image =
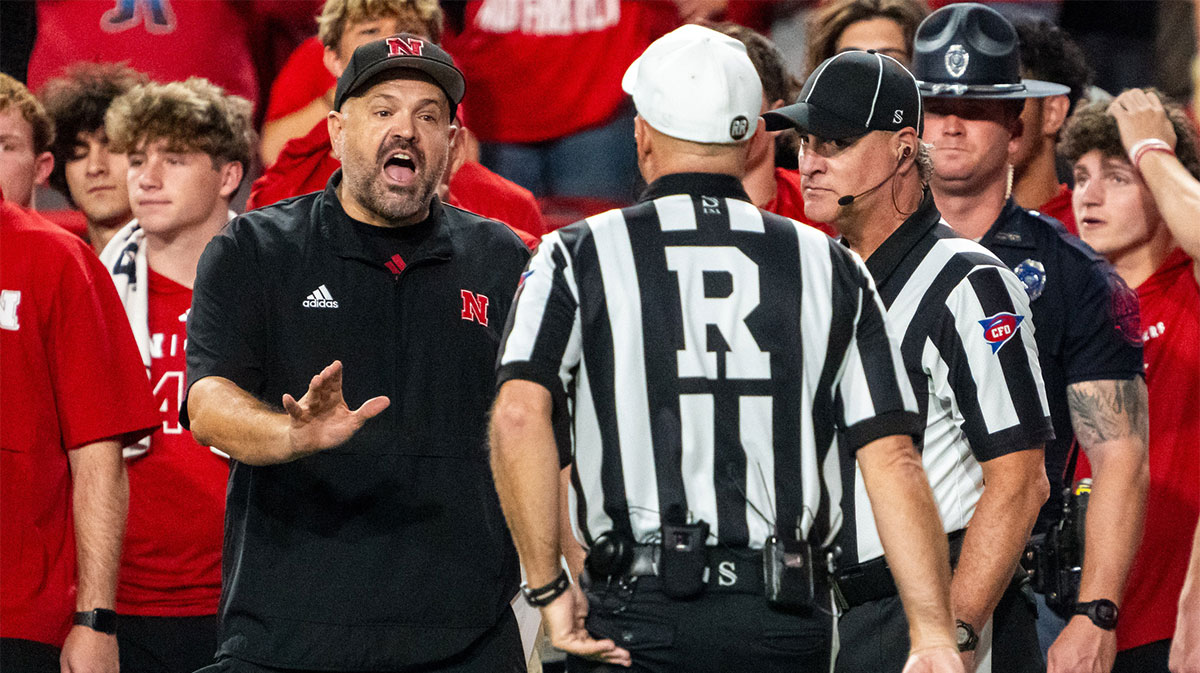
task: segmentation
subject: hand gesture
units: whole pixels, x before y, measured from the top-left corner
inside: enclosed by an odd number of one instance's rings
[[[60,669],[62,673],[117,673],[119,668],[118,646],[116,636],[98,632],[86,626],[73,626],[69,632],[60,654]]]
[[[1109,673],[1113,665],[1117,650],[1116,636],[1114,632],[1105,630],[1096,626],[1085,616],[1076,616],[1071,620],[1052,645],[1048,653],[1048,673]]]
[[[1177,141],[1176,133],[1166,113],[1161,101],[1155,93],[1137,89],[1130,89],[1119,96],[1108,106],[1108,112],[1116,119],[1122,143],[1127,153],[1139,141],[1153,138],[1163,140],[1174,149]]]
[[[562,595],[541,610],[552,645],[561,650],[579,657],[627,667],[631,666],[631,654],[618,646],[611,639],[595,640],[585,628],[585,621],[588,610],[587,600],[577,585],[573,584]]]
[[[964,666],[963,659],[956,647],[948,646],[934,647],[910,652],[908,659],[902,673],[964,673]]]
[[[358,410],[350,411],[343,397],[342,386],[342,365],[340,361],[334,361],[311,380],[307,393],[298,401],[289,394],[283,395],[283,405],[290,418],[289,440],[293,458],[298,458],[343,444],[353,436],[367,420],[379,414],[389,406],[390,400],[385,396],[376,397],[366,401]]]

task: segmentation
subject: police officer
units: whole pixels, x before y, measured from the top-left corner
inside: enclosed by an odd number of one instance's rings
[[[1018,207],[1011,198],[1011,171],[1008,162],[1022,132],[1018,119],[1025,99],[1067,93],[1065,86],[1021,78],[1017,37],[1009,21],[990,8],[968,2],[942,8],[923,21],[916,34],[914,68],[925,102],[926,138],[933,146],[934,175],[930,183],[938,209],[953,229],[990,249],[1024,281],[1031,303],[1039,353],[1056,437],[1046,448],[1046,469],[1053,489],[1034,531],[1036,538],[1049,529],[1063,508],[1062,491],[1071,482],[1072,443],[1076,438],[1095,470],[1087,517],[1098,524],[1087,527],[1084,567],[1076,603],[1057,607],[1070,621],[1049,653],[1050,671],[1109,670],[1116,652],[1115,621],[1126,578],[1139,539],[1147,482],[1146,403],[1137,315],[1137,299],[1103,259],[1065,231],[1055,219]],[[1034,606],[1016,600],[1002,602],[996,613],[996,667],[1005,671],[1037,670],[1042,664],[1031,622]]]
[[[191,386],[182,415],[199,441],[226,452],[233,460],[228,492],[218,671],[323,670],[524,671],[524,657],[510,602],[519,588],[515,552],[502,522],[486,459],[485,417],[493,396],[494,360],[503,321],[528,252],[506,226],[442,204],[435,194],[446,166],[456,107],[464,92],[464,79],[444,50],[425,40],[404,33],[360,46],[339,79],[329,123],[334,153],[344,164],[324,190],[244,214],[211,242],[200,261],[189,325],[188,376]]]
[[[920,451],[949,540],[954,574],[951,591],[959,647],[968,670],[985,657],[991,643],[987,622],[1010,581],[1038,512],[1048,493],[1041,447],[1052,435],[1032,332],[1026,323],[1031,315],[1022,283],[997,258],[944,225],[925,184],[931,170],[927,147],[920,142],[921,98],[912,75],[892,58],[873,52],[845,52],[823,62],[810,77],[796,104],[764,115],[768,129],[795,127],[802,133],[800,163],[808,216],[835,223],[844,243],[865,259],[902,347],[902,357],[926,425]],[[884,560],[872,510],[854,470],[844,472],[847,518],[839,539],[843,552],[839,584],[849,607],[838,627],[846,648],[836,663],[838,671],[896,671],[903,666],[909,630],[887,565],[897,561],[891,553]]]
[[[525,273],[502,344],[491,437],[497,488],[528,576],[526,599],[541,608],[554,644],[570,653],[569,671],[600,671],[615,663],[649,671],[829,671],[834,607],[827,572],[842,515],[840,475],[857,454],[884,544],[896,557],[896,578],[913,626],[912,671],[961,671],[953,639],[947,592],[947,542],[910,436],[921,431],[910,389],[900,381],[899,356],[867,272],[850,252],[812,228],[753,207],[740,183],[749,138],[760,131],[761,83],[740,41],[691,24],[656,41],[629,67],[622,85],[633,96],[641,171],[649,185],[639,205],[595,216],[548,235]],[[589,550],[583,581],[575,585],[559,565],[558,469],[573,465],[572,525]]]

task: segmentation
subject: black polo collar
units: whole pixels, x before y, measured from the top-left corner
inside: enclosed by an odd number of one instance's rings
[[[639,198],[639,202],[647,202],[666,196],[679,194],[700,195],[721,198],[733,198],[751,202],[740,180],[732,175],[711,173],[676,173],[662,176],[647,186]]]
[[[342,180],[342,169],[338,168],[331,176],[327,183],[323,194],[318,229],[328,243],[333,253],[341,257],[357,259],[379,265],[378,256],[370,250],[355,229],[353,219],[345,211],[338,196],[337,189]],[[415,252],[409,264],[428,259],[451,259],[453,246],[444,207],[439,198],[434,194],[426,221],[433,220],[432,231]]]
[[[917,210],[906,219],[870,256],[865,262],[877,286],[882,286],[914,247],[937,226],[941,220],[941,216],[935,205],[931,192],[926,188]]]
[[[1033,249],[1038,248],[1034,233],[1028,224],[1028,219],[1032,217],[1010,197],[991,227],[979,241],[981,245],[990,249],[994,247],[1004,247]]]

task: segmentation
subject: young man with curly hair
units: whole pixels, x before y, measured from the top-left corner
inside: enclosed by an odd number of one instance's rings
[[[134,219],[116,234],[100,255],[121,296],[152,383],[162,423],[149,440],[125,449],[130,481],[130,507],[117,593],[117,608],[123,619],[119,633],[122,671],[172,672],[195,670],[211,662],[217,648],[217,607],[222,585],[221,564],[226,485],[229,469],[227,459],[198,444],[178,420],[184,387],[186,327],[198,261],[209,241],[235,214],[228,208],[249,164],[254,140],[250,103],[203,79],[192,78],[182,82],[137,85],[114,100],[107,111],[105,126],[111,150],[128,156],[127,187]]]
[[[1163,104],[1155,92],[1131,89],[1110,104],[1096,103],[1081,109],[1069,122],[1058,150],[1073,166],[1075,185],[1073,204],[1082,239],[1110,261],[1127,285],[1137,291],[1149,403],[1149,482],[1143,534],[1125,586],[1120,622],[1116,623],[1116,657],[1112,673],[1168,671],[1168,653],[1176,647],[1178,660],[1170,670],[1184,671],[1185,649],[1196,647],[1199,611],[1194,580],[1182,599],[1193,531],[1200,516],[1200,453],[1195,449],[1200,423],[1195,404],[1200,397],[1200,272],[1200,232],[1194,216],[1200,206],[1200,168],[1196,132],[1179,107]],[[1177,600],[1179,608],[1179,631],[1175,631]]]
[[[49,147],[55,162],[49,176],[49,184],[65,196],[86,218],[88,241],[98,255],[116,232],[132,218],[126,186],[127,159],[125,154],[110,151],[108,137],[105,131],[105,114],[113,100],[134,86],[148,81],[144,75],[123,65],[103,63],[81,63],[68,70],[65,76],[49,81],[40,92],[40,97],[55,125],[56,137]]]

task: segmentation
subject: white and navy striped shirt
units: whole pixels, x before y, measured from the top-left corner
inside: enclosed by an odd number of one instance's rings
[[[921,448],[923,461],[947,534],[967,527],[984,487],[980,463],[1016,451],[1035,448],[1053,437],[1027,294],[1021,281],[986,248],[957,234],[942,221],[931,197],[927,193],[919,209],[868,258],[866,265],[875,280],[891,328],[900,341],[902,358],[926,425]],[[865,562],[884,553],[859,469],[855,471],[853,489],[847,483],[845,508],[853,510],[852,522],[842,530],[843,562]]]
[[[654,541],[663,519],[678,520],[686,513],[711,525],[709,544],[761,547],[767,536],[796,528],[813,543],[830,544],[841,523],[841,476],[857,448],[884,435],[920,433],[915,403],[868,273],[857,257],[814,228],[754,208],[737,179],[725,175],[676,174],[655,181],[637,206],[606,212],[545,236],[522,281],[501,348],[498,380],[529,379],[552,391],[555,415],[571,432],[559,432],[564,465],[573,460],[575,481],[571,502],[576,535],[586,543],[610,529],[625,532],[641,543]]]

